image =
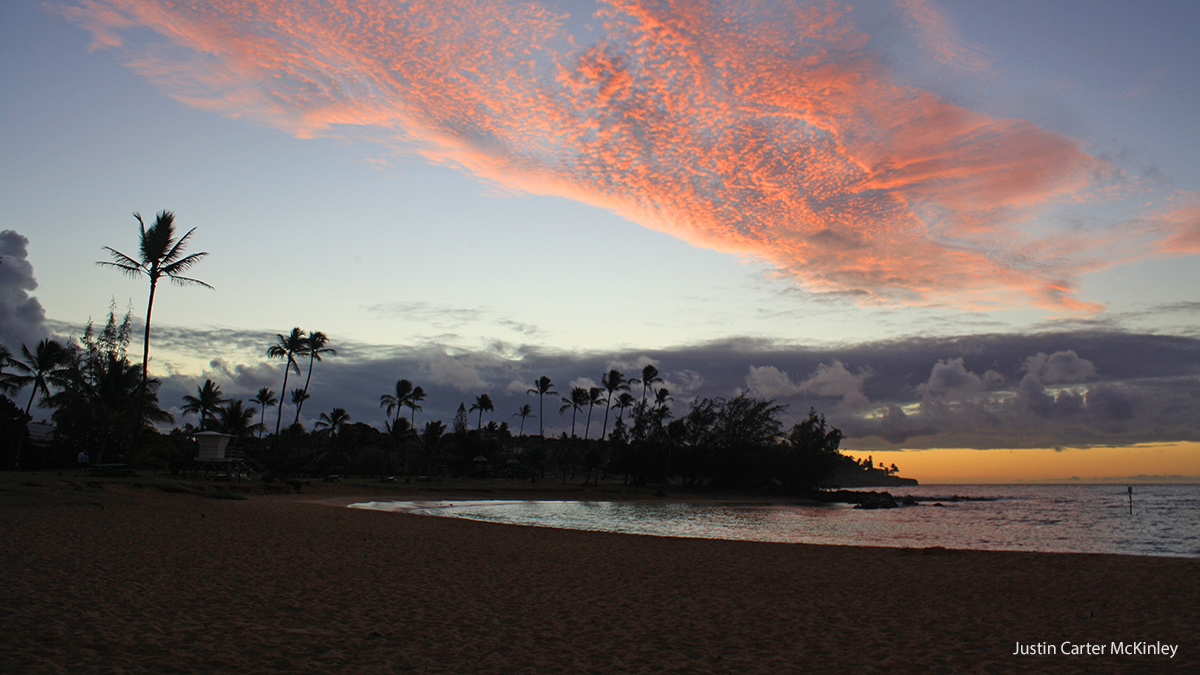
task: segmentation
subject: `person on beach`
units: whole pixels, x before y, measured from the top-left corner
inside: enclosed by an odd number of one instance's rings
[[[86,452],[81,450],[78,454],[77,458],[79,469],[79,473],[85,473],[88,467],[90,458]]]

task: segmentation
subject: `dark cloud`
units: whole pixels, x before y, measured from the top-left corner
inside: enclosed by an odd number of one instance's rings
[[[979,448],[1070,447],[1200,439],[1200,338],[1128,333],[1062,332],[1030,335],[979,335],[945,338],[913,338],[852,345],[809,347],[748,338],[656,350],[574,353],[498,341],[480,350],[455,350],[436,343],[398,347],[335,341],[339,354],[317,365],[305,414],[313,417],[336,406],[347,408],[355,420],[383,426],[383,413],[377,402],[402,377],[424,388],[428,396],[416,421],[451,420],[459,404],[487,392],[496,403],[495,421],[510,421],[519,406],[537,399],[526,393],[537,377],[549,375],[561,397],[574,385],[591,386],[611,367],[633,376],[649,363],[659,369],[672,396],[675,416],[685,415],[693,399],[748,393],[786,404],[788,425],[815,408],[848,434],[847,449],[958,447]],[[282,363],[261,356],[275,336],[266,332],[206,330],[179,331],[164,326],[160,344],[208,355],[209,366],[201,376],[163,386],[163,402],[170,407],[210,376],[229,393],[249,398],[262,386],[278,389],[283,379]],[[546,403],[546,433],[557,433],[569,427],[569,419],[557,416],[558,396]]]
[[[14,353],[18,352],[22,345],[28,345],[32,350],[33,345],[49,335],[45,312],[38,299],[29,294],[38,287],[31,262],[27,260],[29,239],[14,231],[5,230],[0,233],[0,341]]]

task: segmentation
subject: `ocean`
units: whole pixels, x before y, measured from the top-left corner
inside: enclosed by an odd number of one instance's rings
[[[1126,485],[939,485],[887,489],[898,498],[911,494],[919,505],[879,510],[860,510],[844,504],[802,506],[760,501],[709,503],[669,502],[490,501],[376,502],[357,504],[353,507],[523,525],[666,536],[822,544],[1021,551],[1097,553],[1200,558],[1200,485],[1133,485],[1132,513]]]

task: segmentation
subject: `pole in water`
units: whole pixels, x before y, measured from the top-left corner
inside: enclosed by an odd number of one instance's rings
[[[1132,486],[1128,486],[1127,491],[1128,489],[1129,509],[1129,514],[1132,515]]]

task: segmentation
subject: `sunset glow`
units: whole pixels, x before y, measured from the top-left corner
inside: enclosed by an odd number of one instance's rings
[[[414,423],[452,420],[459,406],[486,392],[497,402],[491,421],[513,425],[535,379],[550,376],[560,395],[598,385],[602,373],[658,368],[676,421],[698,400],[748,395],[777,402],[785,430],[813,409],[845,433],[843,450],[888,463],[925,482],[1200,480],[1200,169],[1193,150],[1200,145],[1200,15],[1187,3],[1088,2],[1088,9],[1033,2],[738,0],[398,0],[299,2],[272,0],[56,0],[0,4],[0,201],[0,340],[13,354],[45,338],[76,341],[87,323],[131,311],[138,356],[147,298],[145,284],[96,266],[106,250],[136,251],[136,213],[172,210],[195,249],[210,254],[194,272],[215,289],[158,287],[149,373],[163,379],[162,406],[184,424],[183,398],[209,379],[242,400],[283,383],[283,365],[265,357],[272,340],[296,327],[324,332],[337,352],[314,371],[312,404],[282,406],[310,431],[319,414],[341,406],[358,422],[385,428],[378,398],[405,377],[429,394]],[[556,397],[542,421],[549,435],[570,432]]]

